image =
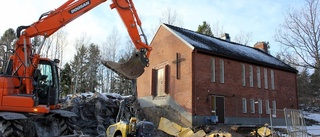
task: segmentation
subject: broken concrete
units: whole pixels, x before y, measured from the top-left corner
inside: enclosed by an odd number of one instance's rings
[[[120,120],[128,120],[132,117],[136,117],[139,110],[139,104],[137,100],[136,100],[134,96],[120,96],[122,95],[112,93],[108,94],[102,93],[104,94],[96,93],[83,94],[75,95],[69,99],[66,100],[62,105],[63,109],[71,111],[78,115],[72,119],[73,123],[77,130],[81,132],[85,135],[96,136],[105,136],[106,129],[112,124],[113,124]],[[121,104],[124,107],[121,109],[119,108]],[[118,113],[120,109],[123,113]]]

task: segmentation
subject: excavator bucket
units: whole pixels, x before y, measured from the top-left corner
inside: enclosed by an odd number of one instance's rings
[[[129,60],[123,63],[119,63],[111,61],[107,61],[103,60],[100,62],[105,66],[118,74],[123,76],[127,78],[128,79],[135,79],[142,75],[144,71],[145,66],[142,62],[140,57],[139,54],[134,54]]]

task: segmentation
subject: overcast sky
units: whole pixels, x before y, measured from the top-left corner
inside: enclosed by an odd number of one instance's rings
[[[177,12],[182,22],[182,27],[187,29],[196,31],[198,26],[204,21],[206,21],[211,25],[218,22],[219,24],[223,26],[225,32],[230,34],[231,40],[241,32],[252,32],[252,37],[251,46],[258,41],[269,41],[271,46],[271,54],[274,56],[279,49],[279,44],[274,41],[274,37],[276,30],[283,21],[284,19],[284,14],[289,7],[300,8],[305,4],[303,0],[133,0],[137,11],[140,17],[144,30],[149,37],[149,44],[152,39],[151,33],[158,27],[158,24],[163,12],[169,8]],[[69,47],[68,48],[67,56],[71,58],[75,50],[72,45],[76,38],[81,37],[84,33],[91,38],[92,43],[100,44],[106,41],[105,39],[108,37],[114,28],[119,32],[122,38],[127,38],[128,34],[116,11],[109,8],[111,1],[107,1],[70,23],[64,27],[68,34]],[[39,16],[43,13],[56,8],[62,4],[67,0],[11,0],[3,2],[0,10],[1,23],[0,26],[0,36],[9,28],[13,28],[14,30],[21,25],[29,25],[38,20]]]

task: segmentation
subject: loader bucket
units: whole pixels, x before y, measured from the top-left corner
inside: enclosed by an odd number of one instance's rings
[[[123,63],[119,63],[111,61],[107,61],[103,60],[100,62],[105,66],[118,74],[123,76],[127,78],[128,79],[135,79],[142,75],[144,71],[145,66],[142,62],[140,57],[139,54],[134,54],[129,60]]]

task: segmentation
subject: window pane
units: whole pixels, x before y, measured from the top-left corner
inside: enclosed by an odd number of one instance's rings
[[[260,67],[257,67],[257,84],[258,88],[261,88],[261,80],[260,71]]]
[[[261,113],[262,115],[262,100],[260,99],[259,98],[258,103],[259,111],[258,109],[260,115]]]
[[[276,101],[272,101],[272,103],[273,107],[272,105],[273,110],[273,114],[276,115]]]
[[[220,82],[223,83],[224,83],[224,60],[220,60]]]
[[[250,64],[249,68],[250,74],[250,87],[253,87],[253,68]]]
[[[265,101],[266,107],[266,114],[270,114],[269,100],[267,100]]]
[[[268,89],[268,79],[267,70],[268,69],[264,68],[264,79],[265,85],[265,89]]]
[[[247,103],[245,98],[243,98],[242,101],[243,109],[243,113],[247,113]]]
[[[241,64],[242,68],[242,86],[246,86],[246,81],[245,74],[246,76],[245,71],[245,64]]]
[[[53,81],[52,72],[51,66],[48,64],[39,64],[39,67],[38,68],[40,69],[41,75],[44,75],[48,77],[45,79],[47,85],[53,85]]]
[[[275,89],[274,80],[274,71],[272,70],[270,71],[271,77],[271,89],[274,90]]]
[[[252,99],[250,99],[251,109],[251,113],[255,113],[255,101]]]
[[[215,82],[216,81],[215,76],[216,78],[215,69],[215,58],[211,58],[211,71],[212,75],[211,78],[211,82]]]

